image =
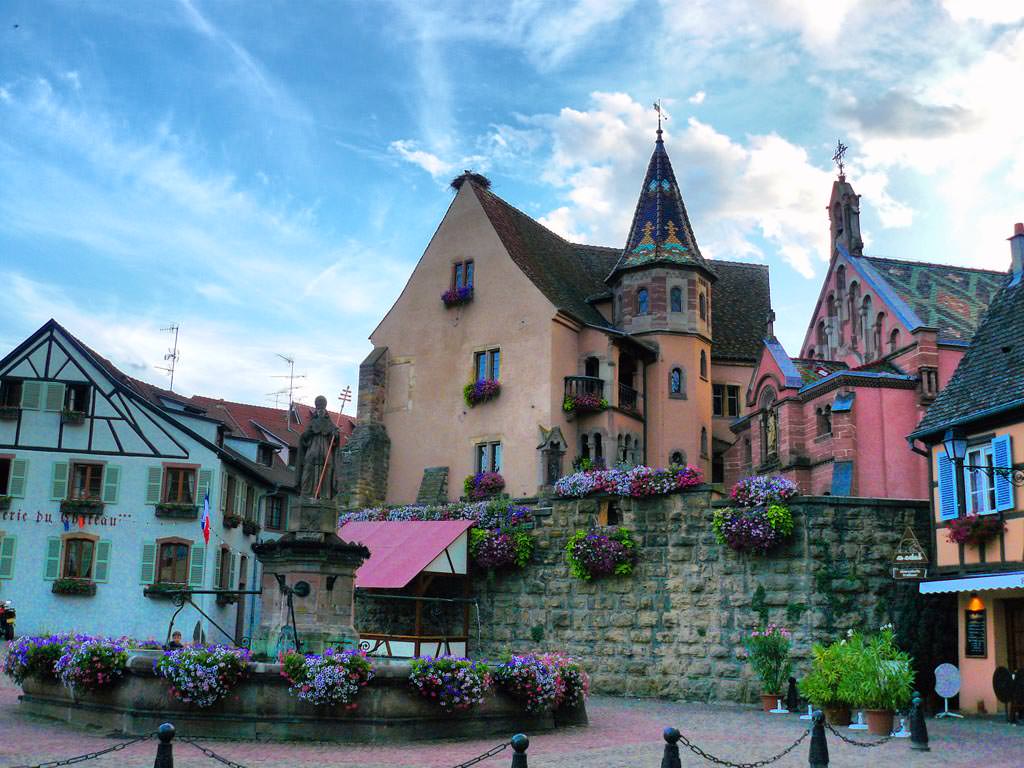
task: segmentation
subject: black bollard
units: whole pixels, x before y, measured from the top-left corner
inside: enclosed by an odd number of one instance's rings
[[[680,733],[676,728],[668,727],[663,730],[663,737],[666,743],[664,749],[661,764],[661,768],[681,768],[681,763],[678,742],[680,739]]]
[[[173,768],[174,763],[173,758],[173,754],[172,741],[175,735],[175,727],[170,723],[165,723],[159,726],[157,733],[159,741],[154,764],[154,768]]]
[[[799,711],[799,694],[798,694],[796,678],[792,677],[789,677],[788,682],[788,688],[786,696],[786,706],[790,713],[795,713]]]
[[[523,734],[515,734],[511,740],[511,744],[514,751],[512,762],[512,768],[527,768],[527,757],[526,752],[529,746],[529,738]]]
[[[910,715],[910,745],[911,749],[922,751],[930,751],[928,734],[922,704],[922,700],[920,695],[916,690],[913,694]]]
[[[829,757],[824,724],[824,714],[819,710],[815,710],[813,714],[813,722],[809,755],[809,764],[810,768],[828,768],[829,762]]]

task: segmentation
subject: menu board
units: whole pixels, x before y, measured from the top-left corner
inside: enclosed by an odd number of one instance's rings
[[[987,623],[985,610],[967,610],[965,613],[966,635],[965,657],[987,657]]]

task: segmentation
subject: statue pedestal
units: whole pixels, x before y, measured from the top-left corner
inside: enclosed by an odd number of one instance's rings
[[[294,649],[296,632],[303,653],[320,653],[327,647],[356,647],[358,635],[353,625],[355,572],[370,553],[365,546],[343,542],[336,534],[337,508],[333,502],[302,499],[289,524],[289,531],[279,539],[258,544],[252,547],[263,568],[260,624],[251,644],[253,652],[275,658],[280,652]],[[289,592],[293,603],[289,608]]]

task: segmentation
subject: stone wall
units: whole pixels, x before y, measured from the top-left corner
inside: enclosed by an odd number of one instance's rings
[[[559,649],[583,659],[596,692],[706,700],[751,701],[762,691],[741,655],[743,635],[766,620],[783,624],[795,631],[795,676],[808,669],[811,642],[840,637],[848,628],[873,629],[893,621],[902,646],[914,654],[919,670],[918,686],[930,691],[930,670],[942,661],[956,661],[956,613],[946,596],[922,597],[915,582],[895,582],[890,575],[891,559],[907,525],[912,527],[925,547],[931,541],[927,502],[805,496],[791,505],[797,527],[791,542],[768,557],[740,555],[716,543],[710,524],[715,503],[705,490],[640,501],[622,500],[623,523],[640,542],[640,561],[633,575],[587,582],[569,577],[563,549],[571,532],[597,524],[600,499],[555,502],[549,515],[537,518],[535,559],[525,570],[474,580],[481,613],[482,643],[471,643],[476,656],[495,656],[506,650]]]
[[[341,451],[341,492],[342,508],[361,508],[383,503],[386,495],[390,453],[390,441],[383,423],[383,414],[386,390],[387,346],[372,351],[360,366],[357,414],[357,424],[351,436]]]

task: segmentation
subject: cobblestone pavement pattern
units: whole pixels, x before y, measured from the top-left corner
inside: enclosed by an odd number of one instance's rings
[[[662,752],[661,729],[672,724],[708,752],[736,762],[752,762],[777,753],[799,736],[807,724],[793,716],[770,716],[750,708],[599,696],[589,700],[591,725],[532,736],[528,755],[531,768],[658,768]],[[911,751],[907,740],[895,740],[872,750],[845,745],[829,734],[830,765],[836,768],[926,768],[935,767],[1021,768],[1024,764],[1024,730],[994,719],[928,720],[932,751],[925,753]],[[352,746],[333,744],[266,743],[198,740],[222,755],[247,766],[296,767],[344,766],[354,768],[448,768],[479,754],[504,739],[493,737],[462,741],[447,741],[390,746]],[[109,735],[82,731],[51,721],[24,715],[18,711],[18,690],[6,679],[0,682],[0,768],[64,758],[111,746],[119,740]],[[156,741],[149,741],[83,764],[84,768],[125,768],[152,765]],[[175,766],[215,768],[219,765],[184,743],[175,744]],[[786,768],[808,765],[808,740],[775,766]],[[682,750],[683,768],[711,768],[712,764]],[[509,768],[511,749],[483,763],[483,768]],[[869,738],[858,732],[856,738]]]

